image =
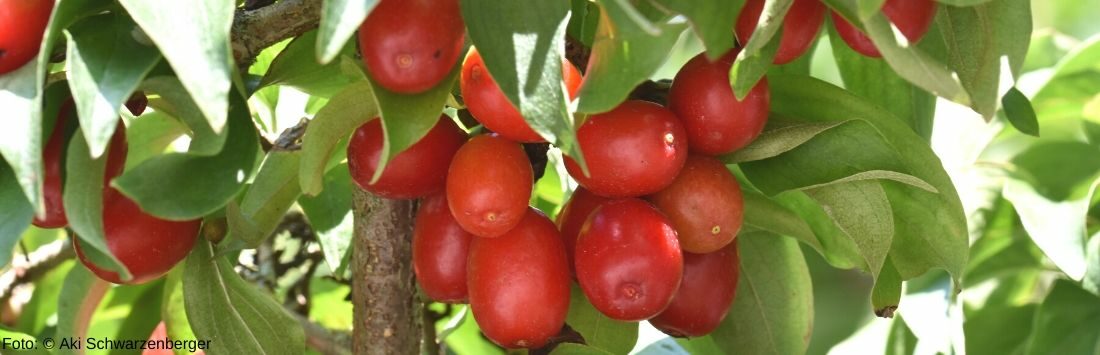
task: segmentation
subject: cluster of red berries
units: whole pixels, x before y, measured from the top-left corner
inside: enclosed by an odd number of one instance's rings
[[[108,249],[130,272],[134,278],[123,281],[117,273],[98,267],[86,257],[77,238],[71,239],[80,260],[86,267],[103,280],[119,284],[140,284],[159,278],[189,254],[196,241],[201,220],[179,221],[169,221],[147,214],[134,202],[109,185],[110,181],[123,173],[127,152],[125,129],[120,122],[108,145],[106,168],[104,175],[102,220],[104,236]],[[45,169],[43,197],[46,213],[40,218],[36,216],[32,223],[39,228],[63,228],[69,225],[63,204],[64,156],[72,134],[76,129],[74,102],[70,98],[61,104],[57,119],[43,151],[43,161]],[[144,94],[137,93],[126,104],[127,109],[136,116],[145,111],[148,101]]]

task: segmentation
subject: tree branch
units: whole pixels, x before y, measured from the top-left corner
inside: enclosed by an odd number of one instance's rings
[[[415,354],[420,353],[423,322],[421,311],[422,305],[417,298],[415,279],[410,261],[412,254],[411,248],[412,228],[415,210],[414,200],[390,200],[381,198],[355,187],[353,194],[353,234],[352,267],[354,278],[352,282],[353,315],[354,321],[353,352],[357,354]]]
[[[322,0],[282,0],[270,5],[253,10],[245,9],[239,9],[235,15],[231,33],[233,54],[235,60],[239,65],[246,66],[264,49],[283,40],[297,36],[317,27],[319,23],[322,4]]]
[[[307,318],[292,311],[287,312],[290,314],[298,321],[305,331],[307,346],[325,355],[347,355],[351,354],[349,347],[351,343],[350,336],[346,333],[333,331],[312,322]]]
[[[16,286],[33,282],[65,261],[75,257],[71,242],[66,238],[43,246],[30,253],[26,258],[13,260],[11,268],[0,277],[0,306],[8,303]]]

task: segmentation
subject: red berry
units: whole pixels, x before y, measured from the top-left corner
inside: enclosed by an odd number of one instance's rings
[[[695,253],[709,253],[720,249],[731,243],[738,233],[742,225],[743,203],[742,193],[738,181],[719,160],[710,157],[700,156],[691,156],[674,182],[667,188],[651,196],[650,201],[668,217],[677,232],[681,248],[685,251]]]
[[[466,230],[475,235],[482,237],[496,237],[504,234],[517,225],[525,215],[532,190],[533,172],[526,154],[520,144],[505,139],[494,135],[481,135],[473,138],[463,145],[455,155],[446,177],[446,192],[451,212],[457,222]]]
[[[63,184],[62,180],[65,152],[67,145],[66,125],[74,114],[74,102],[70,99],[62,103],[60,110],[49,139],[43,149],[43,163],[45,168],[43,198],[45,206],[45,216],[41,219],[36,216],[32,222],[36,226],[42,228],[61,228],[68,225],[67,217],[64,210],[63,201]],[[104,174],[104,201],[106,201],[114,190],[106,188],[112,179],[120,175],[123,170],[128,150],[125,133],[125,128],[120,121],[108,145],[106,166]]]
[[[521,223],[500,238],[475,238],[470,248],[468,271],[469,300],[473,315],[484,334],[498,344],[508,348],[540,348],[561,331],[569,306],[570,292],[569,287],[570,281],[564,247],[553,223],[544,215],[533,209],[527,209]]]
[[[571,274],[575,276],[574,259],[574,251],[577,238],[584,224],[595,209],[610,199],[596,195],[592,193],[583,187],[578,187],[576,191],[574,192],[557,217],[557,224],[560,230],[566,249]]]
[[[773,62],[778,65],[785,64],[794,60],[803,55],[811,47],[824,20],[825,16],[826,6],[818,0],[794,0],[783,21],[783,30],[780,45]],[[738,40],[742,45],[748,42],[755,29],[760,16],[763,10],[764,0],[748,0],[742,9],[736,24],[736,31]]]
[[[932,0],[886,0],[881,10],[886,16],[902,33],[910,43],[917,43],[927,32],[935,16],[936,10],[936,3]],[[835,28],[840,36],[848,46],[857,52],[869,57],[879,58],[881,54],[870,38],[839,15],[832,11],[832,17]]]
[[[674,337],[700,337],[712,332],[722,321],[731,306],[736,293],[739,271],[739,262],[736,243],[709,254],[684,253],[683,279],[680,287],[669,306],[657,316],[649,321],[654,327]]]
[[[436,301],[448,303],[461,303],[467,299],[467,258],[470,243],[475,237],[461,228],[450,213],[445,194],[440,193],[423,199],[418,210],[413,231],[412,255],[414,270],[418,281],[427,296]]]
[[[666,218],[656,208],[641,200],[632,198],[607,202],[601,206],[589,217],[578,238],[575,253],[577,278],[584,293],[595,308],[612,319],[627,321],[639,321],[653,317],[665,309],[679,286],[682,273],[682,259],[681,250],[676,239],[676,233]]]
[[[114,193],[116,197],[104,202],[103,217],[104,235],[109,251],[132,273],[133,279],[123,282],[117,273],[102,269],[86,258],[74,237],[74,244],[78,257],[84,265],[101,279],[118,284],[141,284],[159,278],[187,256],[195,244],[202,220],[178,221],[170,221],[161,219],[146,213],[135,203],[119,193]]]
[[[54,6],[54,0],[0,0],[0,75],[14,71],[34,59],[38,54],[45,30]]]
[[[459,58],[463,47],[464,24],[460,14],[458,0],[381,0],[360,27],[359,42],[367,70],[374,81],[389,90],[407,94],[423,92],[435,86],[448,75]]]
[[[546,142],[528,124],[516,107],[510,102],[485,67],[483,60],[476,48],[471,48],[463,64],[460,82],[460,89],[467,108],[474,117],[488,129],[508,139],[520,142]],[[581,82],[581,75],[575,66],[566,60],[562,61],[563,78],[568,92],[571,98],[575,96]]]
[[[434,127],[420,140],[390,160],[378,181],[370,185],[380,159],[384,141],[381,120],[373,119],[359,127],[352,136],[347,152],[349,170],[357,185],[367,191],[386,198],[395,199],[408,199],[422,197],[441,191],[445,187],[446,170],[456,152],[466,140],[466,133],[461,129],[446,115],[441,115]]]
[[[577,180],[579,184],[596,194],[609,197],[629,197],[640,196],[656,192],[670,184],[682,167],[687,155],[687,138],[683,126],[673,113],[658,104],[636,100],[625,102],[611,111],[589,117],[577,131],[579,145],[590,171],[590,176],[584,176],[580,167],[571,157],[566,157],[565,163],[569,174]]]
[[[709,62],[703,54],[698,55],[683,66],[674,79],[669,94],[669,107],[681,120],[686,130],[691,151],[698,154],[719,155],[734,151],[746,146],[759,136],[767,122],[770,103],[770,96],[766,78],[757,83],[743,100],[737,100],[729,84],[728,74],[736,55],[735,49],[715,62]]]

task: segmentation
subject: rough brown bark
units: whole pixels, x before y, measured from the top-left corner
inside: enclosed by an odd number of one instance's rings
[[[411,264],[411,238],[415,209],[414,202],[382,199],[360,189],[356,188],[353,195],[354,233],[351,267],[353,271],[352,294],[354,309],[353,352],[357,354],[416,354],[420,352],[423,331],[422,306],[417,297],[414,275]]]
[[[235,15],[232,30],[232,46],[234,58],[239,65],[249,65],[260,51],[285,39],[297,36],[317,27],[319,23],[322,4],[322,0],[285,0],[272,4],[252,9],[239,9]],[[264,2],[258,2],[256,6],[263,5]]]

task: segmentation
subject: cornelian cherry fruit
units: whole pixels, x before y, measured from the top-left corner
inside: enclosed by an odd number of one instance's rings
[[[470,242],[476,237],[461,228],[450,212],[445,194],[440,193],[423,199],[418,209],[413,230],[412,261],[417,280],[427,296],[436,301],[447,303],[461,303],[467,300],[467,259]]]
[[[54,0],[0,0],[0,76],[22,67],[37,56],[54,6]]]
[[[649,197],[651,202],[668,217],[677,232],[681,248],[685,251],[695,253],[708,253],[721,249],[732,242],[742,226],[743,206],[743,198],[739,183],[722,162],[710,157],[700,156],[691,156],[674,182],[667,188]]]
[[[483,125],[490,130],[508,139],[519,142],[546,142],[528,124],[522,115],[508,99],[487,70],[480,54],[475,48],[471,48],[463,64],[460,81],[460,88],[463,99],[470,113]],[[568,94],[573,98],[580,86],[582,77],[577,68],[568,61],[563,59],[562,64],[563,78]]]
[[[104,202],[103,211],[104,236],[109,250],[127,269],[134,278],[123,282],[117,273],[99,267],[86,258],[76,238],[72,239],[80,261],[91,271],[101,279],[118,284],[141,284],[161,277],[186,257],[195,245],[202,220],[178,221],[169,221],[147,214],[137,204],[120,193],[113,193],[111,198]]]
[[[384,142],[381,119],[375,118],[359,127],[352,136],[347,149],[349,171],[357,185],[367,191],[386,198],[395,199],[408,199],[422,197],[441,191],[445,187],[446,170],[455,154],[466,140],[467,135],[447,115],[441,115],[435,125],[424,137],[389,161],[379,180],[372,184],[370,182],[374,175],[381,157]]]
[[[699,337],[710,333],[716,329],[726,315],[735,297],[739,273],[739,262],[736,244],[732,244],[717,251],[706,254],[684,253],[683,278],[680,287],[669,306],[657,316],[648,321],[656,328],[674,337]]]
[[[676,238],[676,233],[667,219],[656,209],[641,199],[630,198],[607,202],[596,209],[585,224],[576,243],[575,260],[577,279],[584,293],[595,308],[612,319],[627,321],[639,321],[655,316],[667,307],[680,284],[683,264],[681,250]]]
[[[672,112],[657,104],[634,100],[625,102],[611,111],[591,116],[581,125],[577,132],[579,146],[590,172],[590,176],[585,176],[580,166],[570,157],[566,157],[565,164],[570,175],[591,192],[606,197],[635,197],[657,192],[671,183],[683,165],[687,155],[687,137],[682,124]]]
[[[467,270],[470,306],[475,320],[487,337],[502,346],[509,348],[538,348],[543,346],[554,336],[558,334],[564,324],[570,301],[570,280],[564,246],[553,223],[544,215],[532,208],[527,209],[521,222],[500,238],[475,238],[471,246]]]
[[[737,100],[729,83],[728,74],[737,53],[735,49],[715,62],[711,62],[701,53],[682,67],[675,77],[669,92],[669,107],[683,123],[686,130],[691,151],[698,154],[717,155],[728,153],[746,146],[759,136],[767,122],[770,103],[770,96],[766,78],[757,83],[743,100]]]
[[[467,231],[480,237],[498,237],[516,226],[524,217],[532,191],[533,173],[531,165],[521,145],[495,135],[480,135],[471,139],[459,149],[450,165],[446,178],[446,192],[450,210],[456,221]]]
[[[596,195],[592,193],[583,187],[579,187],[574,192],[557,217],[557,224],[560,230],[565,245],[568,258],[571,275],[575,275],[574,260],[574,252],[577,238],[584,224],[595,209],[610,199]]]
[[[818,0],[794,0],[783,21],[783,25],[779,48],[773,61],[774,64],[780,65],[788,63],[800,57],[810,48],[816,37],[825,18],[826,6]],[[747,42],[755,30],[757,23],[762,12],[765,0],[747,0],[738,18],[736,25],[736,33],[739,42],[743,45]]]
[[[372,79],[386,89],[399,93],[409,94],[423,92],[437,85],[449,74],[461,55],[464,35],[464,23],[461,17],[458,0],[381,0],[360,27],[358,38],[365,65]]]
[[[881,10],[890,21],[897,27],[910,43],[917,43],[927,33],[935,16],[936,10],[936,2],[932,0],[886,0]],[[882,55],[869,37],[838,14],[832,11],[832,17],[835,28],[843,41],[852,49],[868,57],[878,58]]]

